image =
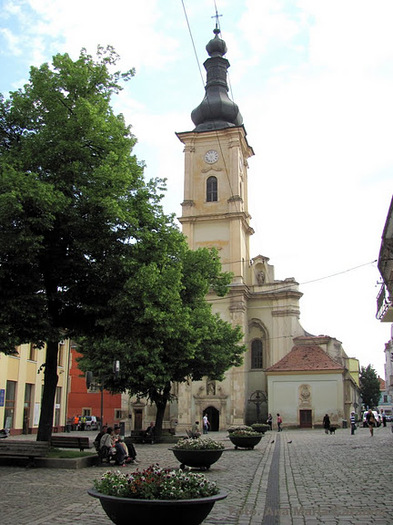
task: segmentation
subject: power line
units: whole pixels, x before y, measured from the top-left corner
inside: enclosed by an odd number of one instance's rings
[[[182,4],[185,17],[190,36],[194,52],[202,82],[203,87],[204,85],[204,80],[197,52],[196,48],[188,18],[187,13],[184,2],[184,0],[182,0]]]
[[[308,281],[307,281],[300,283],[300,285],[304,285],[323,280],[340,275],[346,273],[350,272],[359,268],[373,264],[374,264],[378,261],[377,260],[373,260],[373,261],[356,266],[327,276]]]
[[[229,192],[232,198],[236,196],[235,195],[229,175],[229,172],[225,157],[219,132],[215,128],[215,132],[218,148],[219,148],[224,165],[224,172],[229,188]],[[203,76],[192,33],[191,26],[188,18],[187,11],[185,5],[184,0],[182,0],[183,9],[187,24],[195,55],[203,86],[205,87]],[[218,14],[217,4],[215,0],[214,0],[215,14],[212,18],[216,18],[216,28],[221,31],[219,21],[219,17],[223,15]],[[234,199],[235,208],[237,213],[242,213],[239,203]],[[232,88],[229,77],[229,72],[227,72],[227,76],[232,97],[233,102]],[[249,247],[247,243],[247,258],[250,258]],[[210,107],[210,102],[208,97],[206,97],[207,103]]]
[[[299,283],[295,283],[301,286],[317,282],[340,275],[356,270],[360,268],[374,264],[378,261],[374,260],[369,262],[358,265],[339,272],[322,277]],[[259,295],[265,295],[279,291],[283,291],[288,290],[293,286],[294,282],[293,281],[284,284],[280,287],[275,288],[273,287],[270,289],[265,291],[259,292]],[[209,300],[209,302],[213,302],[220,301],[227,299],[227,295],[223,297],[218,297],[214,299]],[[240,294],[238,295],[234,295],[231,297],[244,297]],[[260,308],[258,307],[248,307],[251,308]]]

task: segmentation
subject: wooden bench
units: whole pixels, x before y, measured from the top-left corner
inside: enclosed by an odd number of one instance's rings
[[[89,437],[68,436],[60,436],[52,436],[50,442],[50,446],[57,448],[79,448],[80,451],[91,448]]]
[[[24,457],[28,459],[28,466],[34,466],[34,458],[47,456],[49,449],[49,443],[45,441],[17,440],[10,440],[8,438],[0,441],[0,457]]]
[[[145,436],[146,430],[132,430],[131,432],[131,436],[127,438],[133,443],[141,444],[146,443],[155,443],[162,442],[165,438],[165,437],[174,435],[174,432],[169,429],[162,429],[161,439],[157,441],[155,436],[151,437],[147,437]]]
[[[131,442],[136,443],[143,443],[144,433],[145,435],[145,430],[132,430],[131,433]]]

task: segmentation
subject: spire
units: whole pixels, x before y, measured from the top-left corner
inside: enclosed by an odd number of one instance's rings
[[[203,63],[207,73],[207,80],[205,90],[205,97],[199,106],[192,111],[191,116],[192,120],[196,127],[193,130],[197,132],[214,130],[243,125],[243,120],[238,107],[228,96],[227,71],[230,66],[229,62],[224,56],[228,50],[225,41],[219,37],[218,18],[213,32],[215,36],[207,44],[206,49],[210,57]],[[216,17],[220,16],[216,12]]]

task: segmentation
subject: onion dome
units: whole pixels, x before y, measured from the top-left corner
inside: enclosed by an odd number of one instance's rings
[[[207,44],[206,49],[210,57],[203,63],[207,73],[207,80],[205,90],[205,97],[199,106],[192,111],[191,116],[192,120],[196,127],[193,131],[208,131],[243,125],[243,120],[238,107],[228,96],[227,71],[230,65],[227,59],[223,57],[227,51],[226,42],[219,37],[220,31],[217,27],[214,30],[215,37]]]

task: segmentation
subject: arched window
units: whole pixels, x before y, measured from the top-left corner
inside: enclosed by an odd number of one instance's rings
[[[252,341],[251,348],[251,367],[252,369],[261,368],[263,367],[263,363],[262,352],[263,348],[262,346],[262,342],[260,339],[256,339]]]
[[[217,182],[217,178],[213,176],[211,176],[207,179],[206,190],[206,201],[209,202],[217,201],[218,199]]]

